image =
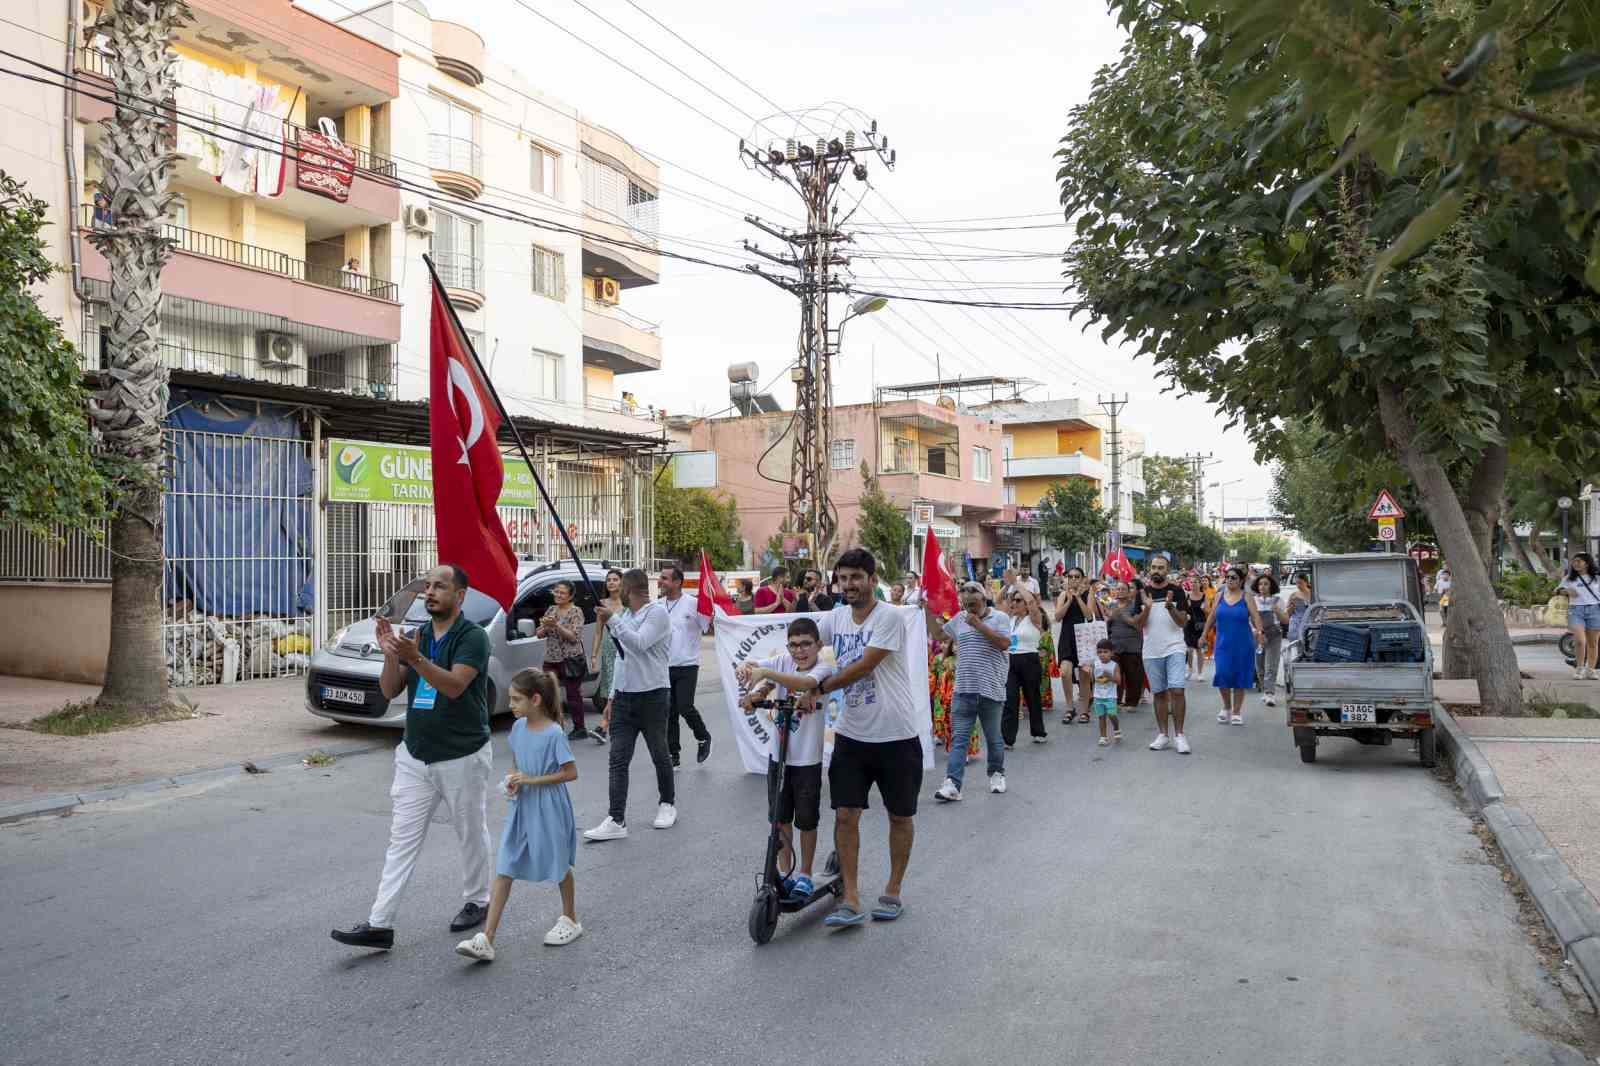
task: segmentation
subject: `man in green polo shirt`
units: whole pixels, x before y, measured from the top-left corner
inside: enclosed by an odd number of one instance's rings
[[[412,635],[396,629],[387,617],[377,618],[377,636],[385,657],[379,686],[387,700],[407,691],[407,714],[404,738],[395,753],[390,840],[377,897],[368,919],[349,930],[334,930],[331,937],[342,943],[385,950],[394,946],[393,922],[399,902],[417,860],[434,811],[444,802],[461,846],[464,906],[449,925],[453,933],[469,929],[484,921],[490,886],[491,857],[485,805],[492,775],[487,677],[490,649],[488,634],[460,612],[468,587],[468,575],[458,566],[440,565],[426,575],[422,595],[431,622]]]

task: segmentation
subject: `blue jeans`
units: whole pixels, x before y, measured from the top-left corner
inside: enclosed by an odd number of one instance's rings
[[[1004,744],[1001,733],[1002,700],[983,697],[973,693],[954,693],[951,710],[952,736],[946,774],[959,788],[962,784],[969,740],[975,721],[981,723],[987,760],[987,774],[1004,773]]]

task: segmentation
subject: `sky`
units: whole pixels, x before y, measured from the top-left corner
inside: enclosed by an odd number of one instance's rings
[[[926,0],[816,0],[802,7],[768,0],[731,4],[692,0],[427,0],[432,16],[467,23],[533,84],[617,132],[661,163],[661,246],[727,263],[760,262],[741,247],[747,239],[774,253],[776,242],[742,221],[745,212],[792,224],[800,204],[795,192],[740,164],[739,139],[764,146],[795,131],[797,111],[813,126],[873,117],[899,157],[894,172],[871,160],[868,188],[847,177],[843,201],[865,198],[850,227],[858,232],[857,252],[890,257],[857,262],[857,285],[908,294],[1037,302],[1064,299],[1059,256],[1069,237],[1057,201],[1053,152],[1072,106],[1086,98],[1095,70],[1116,58],[1122,36],[1101,0],[937,3]],[[834,373],[835,403],[866,402],[876,385],[993,374],[1032,379],[1031,399],[1128,397],[1124,424],[1145,432],[1151,454],[1213,453],[1207,509],[1215,514],[1225,491],[1227,515],[1264,514],[1271,478],[1241,430],[1228,431],[1203,398],[1166,393],[1150,366],[1061,311],[998,311],[900,302],[850,322]],[[753,360],[786,409],[794,396],[784,371],[793,359],[800,312],[797,299],[760,279],[663,257],[660,285],[627,290],[622,307],[661,325],[665,369],[618,379],[640,401],[675,413],[708,414],[727,407],[727,366]],[[601,20],[608,20],[681,69],[675,69]],[[943,258],[988,255],[1040,256],[988,261]],[[518,65],[506,42],[527,58]]]

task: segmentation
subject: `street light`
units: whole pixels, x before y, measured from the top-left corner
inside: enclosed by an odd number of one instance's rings
[[[1568,531],[1568,516],[1574,500],[1567,496],[1562,496],[1557,501],[1557,507],[1561,511],[1562,527],[1562,569],[1564,570],[1570,565]]]
[[[1219,527],[1222,532],[1226,533],[1226,495],[1225,491],[1227,486],[1241,483],[1246,479],[1238,478],[1225,482],[1214,482],[1209,484],[1207,488],[1216,488],[1220,490],[1220,504]]]

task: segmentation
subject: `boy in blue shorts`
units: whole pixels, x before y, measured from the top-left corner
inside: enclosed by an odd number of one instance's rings
[[[1110,640],[1102,639],[1096,646],[1096,661],[1091,664],[1093,686],[1092,691],[1093,710],[1099,722],[1099,746],[1104,747],[1113,741],[1120,743],[1122,736],[1117,710],[1117,694],[1121,679],[1119,664],[1113,660],[1114,646]],[[1107,728],[1109,718],[1112,736],[1108,741]]]
[[[822,709],[797,706],[790,720],[790,735],[782,786],[778,788],[777,739],[775,732],[769,756],[769,820],[779,823],[784,844],[778,866],[795,868],[794,876],[784,878],[783,889],[789,898],[806,899],[813,890],[812,871],[819,819],[825,715]],[[816,691],[823,680],[834,673],[834,668],[819,661],[821,638],[816,622],[807,616],[793,620],[786,630],[788,653],[742,665],[735,672],[746,691],[740,705],[749,712],[757,701]],[[800,842],[798,867],[793,844],[793,829],[799,828]]]

